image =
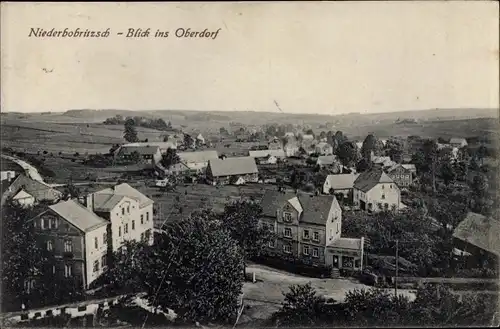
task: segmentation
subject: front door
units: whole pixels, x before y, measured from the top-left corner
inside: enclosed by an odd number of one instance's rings
[[[335,255],[332,256],[333,258],[332,266],[335,268],[339,268],[339,256]]]

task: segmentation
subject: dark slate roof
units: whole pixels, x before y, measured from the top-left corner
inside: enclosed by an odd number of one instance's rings
[[[38,201],[50,201],[54,202],[59,200],[62,196],[62,192],[59,191],[41,182],[32,179],[21,173],[10,185],[10,189],[7,187],[2,195],[2,204],[7,200],[15,195],[22,189],[26,192],[34,197]]]
[[[235,157],[233,158],[227,158],[223,160],[219,159],[215,159],[209,160],[209,164],[213,177],[227,176],[248,174],[255,173],[259,173],[254,158],[250,157]]]
[[[380,183],[395,183],[381,168],[375,168],[371,170],[361,173],[358,178],[354,182],[354,187],[364,192],[367,192]]]
[[[341,209],[335,197],[331,196],[321,195],[315,196],[303,193],[299,193],[297,194],[289,192],[284,193],[279,191],[267,190],[264,195],[261,202],[261,206],[263,210],[263,215],[269,217],[276,217],[276,210],[286,201],[292,200],[292,204],[294,203],[292,199],[297,198],[303,210],[300,222],[321,225],[325,225],[333,202],[333,207]]]
[[[453,237],[466,242],[487,251],[500,256],[500,222],[492,218],[489,218],[480,214],[469,212],[466,217],[454,230]]]
[[[146,145],[142,146],[122,146],[117,154],[122,155],[128,155],[135,151],[142,155],[153,155],[159,152],[159,147],[157,146]]]

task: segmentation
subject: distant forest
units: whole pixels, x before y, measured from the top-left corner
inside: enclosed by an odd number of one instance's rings
[[[133,120],[135,126],[165,131],[173,130],[171,122],[165,122],[162,118],[156,119],[137,116],[133,116],[124,117],[120,115],[115,116],[107,119],[102,124],[109,125],[124,125],[127,120]]]

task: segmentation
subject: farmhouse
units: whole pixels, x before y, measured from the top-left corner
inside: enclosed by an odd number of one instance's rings
[[[159,146],[153,146],[148,144],[144,145],[137,145],[139,146],[127,144],[120,147],[116,153],[116,157],[120,159],[133,160],[134,154],[138,154],[142,162],[150,164],[155,164],[161,160],[161,154]]]
[[[4,181],[5,180],[10,182],[11,180],[15,178],[16,174],[16,172],[14,171],[1,171],[0,173],[1,177],[0,181]]]
[[[468,145],[468,144],[465,138],[451,138],[449,144],[453,147],[457,148],[461,148]]]
[[[299,144],[295,137],[291,137],[289,138],[288,138],[286,143],[283,148],[285,153],[286,157],[293,157],[298,155],[299,151]]]
[[[232,157],[234,158],[216,159],[209,160],[209,164],[206,171],[207,180],[213,185],[220,184],[229,184],[232,176],[241,176],[245,182],[258,182],[258,171],[254,157]]]
[[[153,226],[152,209],[154,202],[127,184],[121,184],[114,187],[84,196],[78,200],[74,199],[60,202],[51,206],[46,210],[32,219],[36,234],[37,244],[52,256],[47,259],[49,272],[44,274],[55,278],[72,278],[79,286],[86,288],[106,270],[111,256],[111,251],[117,251],[126,240],[145,241],[152,245],[153,239],[152,230]]]
[[[362,239],[341,239],[342,211],[335,197],[331,196],[316,196],[300,193],[296,194],[267,190],[262,198],[261,205],[263,210],[261,224],[265,228],[269,229],[277,235],[276,240],[268,244],[268,255],[292,259],[297,257],[306,263],[314,265],[331,265],[335,268],[343,268],[360,269],[363,250],[363,244]]]
[[[453,244],[455,248],[455,254],[468,255],[465,259],[467,266],[472,267],[482,267],[497,268],[498,262],[498,258],[500,255],[500,222],[493,218],[489,218],[480,214],[469,212],[464,219],[455,229],[453,235]]]
[[[207,151],[180,152],[176,154],[180,157],[180,162],[184,164],[190,170],[201,172],[205,170],[208,165],[209,161],[214,159],[218,159],[218,154],[216,150],[209,150]]]
[[[46,202],[53,203],[58,201],[63,197],[63,193],[41,182],[32,179],[21,173],[14,181],[10,183],[2,182],[2,187],[3,193],[1,199],[1,204],[2,206],[9,200],[14,198],[23,204],[35,204],[41,202]]]
[[[373,212],[379,211],[385,209],[400,209],[401,205],[400,191],[394,180],[389,177],[381,168],[374,168],[369,171],[361,173],[354,182],[354,188],[353,192],[354,200],[354,204],[358,206],[362,210]]]
[[[349,174],[328,175],[323,185],[323,194],[337,194],[342,193],[345,199],[352,199],[353,190],[354,186],[354,181],[358,178],[359,174],[354,174]]]
[[[324,156],[319,156],[316,161],[316,165],[317,165],[323,168],[324,167],[333,165],[337,163],[337,157],[334,155],[322,155]]]
[[[407,165],[397,164],[388,169],[387,172],[388,176],[401,188],[402,187],[409,187],[413,182],[413,173],[410,166]]]
[[[319,153],[318,154],[327,156],[328,155],[332,155],[333,153],[333,147],[329,144],[325,142],[321,142],[315,145],[315,153]]]
[[[386,168],[394,166],[395,164],[391,159],[389,156],[375,156],[372,152],[371,159],[371,160],[374,165],[378,165],[384,167],[382,168]]]
[[[255,158],[257,162],[257,163],[264,164],[276,164],[278,160],[279,159],[283,159],[286,157],[285,152],[283,149],[270,149],[268,150],[259,150],[249,151],[249,156]]]

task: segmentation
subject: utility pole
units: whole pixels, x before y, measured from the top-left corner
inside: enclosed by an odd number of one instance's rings
[[[399,263],[399,256],[398,258],[399,250],[399,242],[400,241],[396,240],[396,263],[395,276],[394,280],[395,288],[395,296],[397,299],[397,281],[398,277]]]

